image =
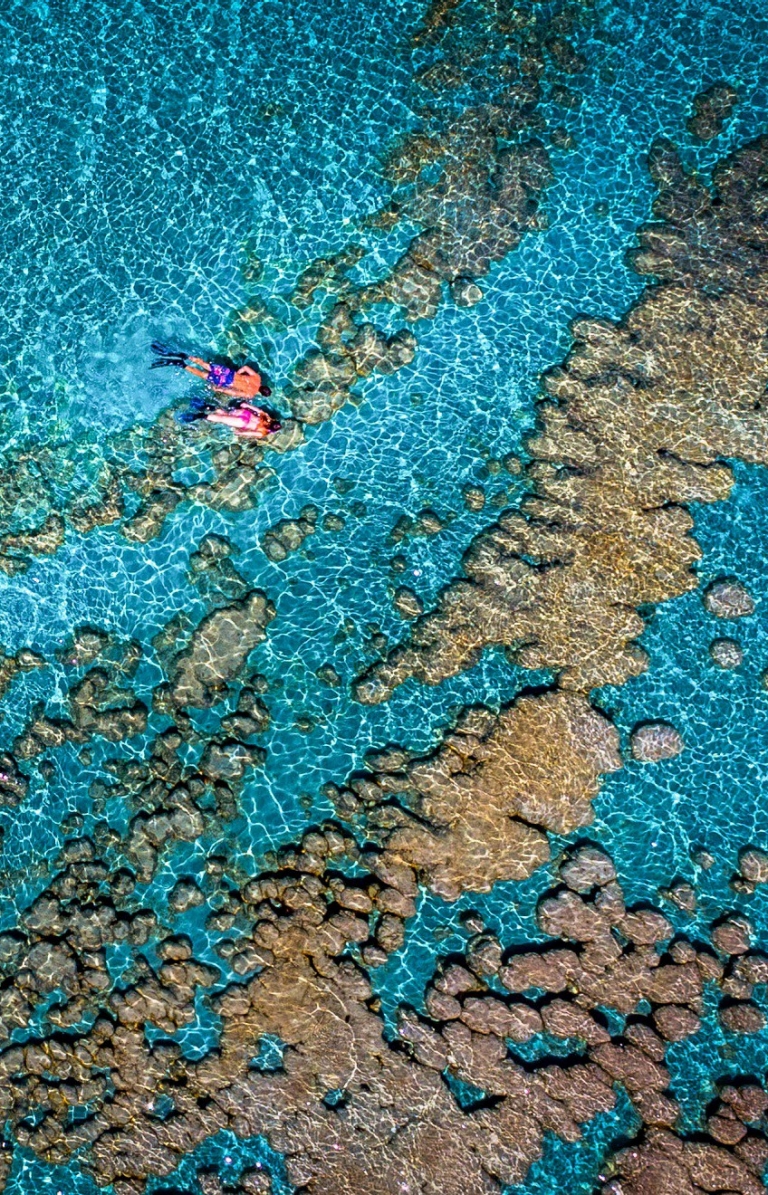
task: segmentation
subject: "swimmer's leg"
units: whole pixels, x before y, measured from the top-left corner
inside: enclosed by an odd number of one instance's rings
[[[217,409],[215,404],[211,403],[208,399],[197,395],[192,395],[189,399],[189,409],[185,411],[177,412],[176,417],[181,423],[190,423],[200,419],[206,419],[209,413]]]
[[[183,368],[188,372],[207,381],[208,375],[208,369],[203,370],[191,365],[184,363]]]

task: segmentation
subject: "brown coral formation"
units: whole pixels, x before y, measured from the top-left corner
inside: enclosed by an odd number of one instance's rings
[[[18,531],[4,535],[0,541],[0,568],[5,572],[12,575],[25,570],[29,556],[54,555],[64,541],[65,533],[65,522],[58,513],[52,513],[43,522],[31,529]]]
[[[275,562],[281,562],[290,554],[300,548],[306,538],[315,533],[319,511],[315,506],[309,505],[302,509],[297,519],[282,519],[267,530],[262,538],[261,545],[268,558]]]
[[[111,742],[120,742],[142,733],[147,725],[147,708],[124,683],[133,674],[141,658],[141,648],[134,642],[113,642],[103,632],[86,627],[75,628],[71,641],[60,654],[67,667],[98,662],[98,666],[89,669],[82,678],[72,685],[67,694],[69,717],[51,717],[45,714],[43,705],[35,707],[31,721],[13,743],[13,753],[19,760],[29,760],[51,748],[59,747],[66,743],[86,744],[94,735],[99,735]]]
[[[225,537],[212,534],[204,536],[197,549],[190,557],[188,578],[206,602],[215,605],[244,597],[249,588],[230,558],[238,552]]]
[[[713,583],[704,593],[704,603],[707,610],[718,618],[727,619],[735,619],[749,616],[754,613],[755,603],[748,591],[736,580],[724,578]]]
[[[714,663],[719,667],[725,670],[729,670],[739,667],[743,660],[743,650],[739,642],[733,639],[725,637],[714,640],[710,645],[709,652]]]
[[[739,100],[739,95],[735,88],[726,82],[720,82],[714,84],[694,97],[693,106],[694,111],[687,123],[688,130],[695,136],[702,140],[709,141],[722,132]]]
[[[761,138],[714,171],[714,191],[685,174],[671,146],[659,143],[652,154],[652,171],[661,191],[654,210],[661,221],[641,231],[634,267],[659,279],[620,325],[594,319],[577,321],[573,329],[576,344],[565,365],[546,378],[547,397],[539,406],[539,432],[528,444],[533,460],[526,469],[535,491],[473,542],[464,560],[465,577],[445,590],[436,609],[418,619],[408,640],[361,679],[356,692],[362,701],[381,702],[410,675],[432,685],[472,665],[486,645],[502,643],[523,667],[555,669],[562,688],[584,692],[598,685],[620,683],[646,668],[646,658],[635,642],[643,625],[636,608],[681,594],[698,584],[692,566],[699,556],[685,503],[726,498],[733,479],[722,458],[768,461],[768,422],[763,400],[768,375],[766,279],[768,257],[761,188],[768,164],[768,140]],[[728,601],[732,616],[749,612],[734,590]]]
[[[71,1026],[90,1007],[97,1015],[92,1027],[72,1036],[39,1037],[0,1052],[0,1107],[14,1136],[49,1161],[64,1161],[76,1151],[101,1185],[112,1182],[117,1195],[139,1195],[149,1174],[168,1175],[186,1152],[222,1127],[244,1136],[264,1133],[285,1158],[290,1181],[317,1195],[358,1191],[394,1195],[405,1186],[455,1195],[489,1194],[523,1179],[548,1130],[574,1142],[583,1122],[614,1106],[616,1082],[625,1086],[649,1130],[632,1157],[615,1160],[634,1179],[652,1142],[730,1175],[731,1189],[751,1195],[766,1142],[753,1126],[766,1107],[762,1092],[725,1083],[707,1124],[715,1145],[691,1147],[673,1132],[678,1111],[664,1063],[665,1044],[697,1032],[704,981],[724,982],[723,963],[710,948],[674,938],[670,923],[654,909],[627,909],[610,858],[593,846],[577,848],[560,864],[560,884],[541,900],[539,929],[553,941],[510,952],[480,925],[462,960],[441,963],[426,993],[426,1016],[401,1008],[396,1042],[385,1041],[381,1016],[360,962],[382,960],[402,941],[391,928],[414,914],[415,873],[375,847],[361,852],[352,838],[328,824],[279,854],[270,873],[223,885],[221,860],[210,856],[208,901],[228,932],[218,951],[237,979],[225,984],[218,970],[195,962],[188,939],[161,929],[135,900],[132,872],[124,868],[105,893],[106,866],[89,840],[69,844],[55,879],[25,916],[23,931],[0,939],[3,1014],[10,1026],[27,1023],[32,1005],[54,986],[62,990],[49,1020]],[[207,990],[223,1025],[219,1046],[198,1062],[183,1058],[171,1040],[147,1044],[143,1028],[150,1023],[170,1033],[191,1019],[198,989]],[[544,1030],[571,1049],[560,1065],[548,1058],[522,1065],[513,1049]],[[111,941],[129,941],[137,951],[131,968],[116,986],[105,965],[104,946]],[[253,1065],[264,1034],[281,1040],[283,1060],[271,1067]],[[177,912],[200,902],[198,886],[181,880],[171,899]],[[602,1010],[606,1005],[629,1017],[622,1035],[610,1034]],[[156,964],[143,947],[154,934]],[[463,1105],[455,1084],[476,1095]],[[651,1014],[636,1012],[643,999],[651,1004]]]
[[[643,762],[655,762],[676,757],[685,749],[682,737],[675,727],[666,722],[653,722],[643,724],[635,728],[631,736],[631,750],[634,758]]]
[[[346,819],[364,816],[367,834],[376,835],[395,859],[418,870],[424,881],[446,899],[455,900],[463,890],[488,891],[497,881],[524,878],[549,858],[549,846],[542,825],[564,835],[592,820],[591,799],[597,792],[600,774],[619,768],[618,737],[612,725],[580,696],[552,692],[539,697],[523,697],[498,717],[484,709],[468,711],[431,757],[410,761],[393,753],[378,758],[374,772],[351,780],[348,788],[332,792],[338,810]]]
[[[260,591],[252,591],[241,601],[214,611],[203,620],[193,633],[187,645],[177,658],[170,673],[170,699],[179,708],[187,706],[202,707],[212,704],[225,690],[228,682],[235,680],[240,674],[251,652],[265,637],[267,625],[275,615],[274,607]]]
[[[36,556],[53,554],[62,546],[68,528],[83,535],[98,527],[119,523],[121,533],[131,542],[146,543],[161,533],[166,520],[181,501],[196,501],[224,511],[238,512],[255,506],[260,488],[272,473],[263,463],[265,450],[254,441],[226,441],[207,424],[191,434],[166,411],[151,427],[140,426],[115,434],[96,446],[85,439],[40,450],[38,444],[19,449],[12,463],[0,470],[0,516],[10,529],[0,540],[0,569],[10,574],[25,571]],[[287,420],[281,432],[269,440],[269,450],[282,451],[295,446],[302,436],[294,421]],[[212,477],[204,483],[178,480],[180,475],[198,473],[204,464]]]
[[[105,811],[107,801],[117,798],[135,812],[119,851],[143,883],[155,877],[160,860],[179,842],[194,843],[204,835],[220,836],[225,825],[237,815],[241,790],[250,770],[263,764],[265,756],[263,749],[251,741],[269,726],[270,714],[260,695],[267,689],[263,678],[254,673],[241,687],[234,710],[222,718],[218,732],[204,736],[195,731],[187,714],[174,705],[170,691],[162,692],[160,703],[174,718],[175,724],[155,737],[145,760],[118,758],[107,761],[105,767],[115,781],[108,785],[98,780],[90,787],[97,815]],[[187,747],[204,748],[195,765],[186,760]]]
[[[542,76],[548,70],[577,74],[586,65],[567,38],[591,18],[589,5],[557,7],[545,21],[531,14],[483,3],[462,9],[443,3],[433,6],[413,41],[439,56],[416,73],[421,127],[396,141],[386,157],[385,174],[394,189],[391,203],[367,223],[387,228],[405,219],[421,229],[391,270],[376,282],[361,286],[347,273],[363,256],[359,245],[352,245],[331,258],[318,259],[301,275],[291,300],[303,309],[320,287],[336,300],[319,327],[318,346],[296,364],[287,394],[296,417],[311,424],[327,420],[350,398],[351,387],[374,371],[392,373],[413,361],[418,342],[407,327],[388,336],[367,319],[367,312],[381,303],[398,307],[407,323],[434,318],[447,293],[459,306],[474,306],[483,296],[475,281],[518,245],[526,234],[546,226],[539,205],[552,176],[545,143],[536,136],[544,125],[538,110]],[[459,113],[442,101],[461,87],[468,88],[474,97]]]
[[[13,657],[0,652],[0,699],[4,696],[15,676],[20,673],[31,671],[42,666],[44,662],[40,656],[28,649],[22,649]]]
[[[612,1159],[611,1167],[617,1175],[602,1187],[602,1195],[700,1195],[715,1191],[727,1192],[731,1195],[763,1195],[765,1187],[761,1177],[768,1153],[768,1143],[762,1133],[746,1136],[746,1128],[729,1104],[724,1107],[731,1114],[722,1120],[737,1138],[739,1134],[745,1135],[745,1143],[738,1142],[732,1151],[720,1143],[719,1128],[710,1129],[715,1139],[707,1141],[683,1141],[670,1131],[660,1128],[651,1129],[643,1141],[622,1151]]]

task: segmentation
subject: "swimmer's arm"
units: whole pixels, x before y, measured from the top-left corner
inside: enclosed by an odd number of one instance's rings
[[[238,374],[256,378],[260,380],[261,376],[258,372],[248,365],[243,365],[237,372]]]

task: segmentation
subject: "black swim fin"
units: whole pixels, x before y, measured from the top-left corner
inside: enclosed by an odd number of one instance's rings
[[[177,358],[159,357],[150,363],[149,368],[151,369],[165,367],[173,367],[184,368],[185,362],[185,358]]]

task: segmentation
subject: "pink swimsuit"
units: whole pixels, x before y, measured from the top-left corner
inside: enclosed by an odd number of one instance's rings
[[[228,412],[231,417],[236,418],[240,427],[244,430],[256,430],[262,426],[264,422],[264,415],[254,411],[247,407],[242,407]]]

